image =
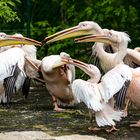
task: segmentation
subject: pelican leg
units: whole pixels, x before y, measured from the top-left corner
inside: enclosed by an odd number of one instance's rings
[[[123,111],[124,113],[124,117],[127,117],[128,113],[128,108],[130,100],[128,99],[126,103],[126,105]]]
[[[59,108],[57,102],[56,98],[53,96],[52,97],[54,108],[54,110],[57,112],[61,112],[65,111],[65,109]]]
[[[93,110],[89,109],[89,113],[90,121],[90,127],[89,125],[88,130],[93,131],[95,132],[100,130],[101,129],[97,127],[93,127]]]
[[[129,127],[139,127],[140,129],[140,119],[137,123],[129,125],[131,126]]]
[[[109,133],[113,131],[119,131],[119,129],[118,129],[114,126],[113,125],[111,129],[109,129],[105,130]]]

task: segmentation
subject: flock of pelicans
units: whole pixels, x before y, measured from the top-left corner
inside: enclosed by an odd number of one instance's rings
[[[140,70],[139,66],[140,62],[140,57],[139,48],[131,49],[127,48],[129,42],[131,41],[128,35],[124,32],[115,31],[113,30],[103,29],[96,23],[92,21],[83,21],[85,22],[80,22],[77,26],[58,32],[46,38],[41,42],[32,39],[26,38],[19,34],[12,35],[8,35],[4,33],[0,33],[0,66],[0,103],[9,103],[12,97],[12,94],[18,91],[22,87],[23,94],[27,97],[29,91],[29,87],[30,79],[35,79],[45,84],[53,100],[54,110],[58,111],[62,111],[64,110],[58,106],[61,105],[73,105],[77,103],[82,102],[86,105],[89,110],[90,121],[90,125],[89,130],[95,131],[100,129],[92,126],[93,114],[94,112],[96,122],[99,127],[107,125],[112,126],[110,130],[106,130],[109,132],[116,130],[115,125],[115,121],[121,121],[121,118],[127,115],[127,111],[128,103],[131,102],[139,108],[140,108]],[[92,48],[92,52],[94,59],[98,58],[100,66],[100,69],[96,66],[92,64],[88,64],[75,59],[71,58],[69,54],[62,52],[58,55],[52,55],[44,57],[41,61],[36,58],[36,46],[40,46],[45,43],[48,43],[72,37],[82,36],[80,35],[85,36],[75,39],[75,42],[95,42]],[[75,79],[75,67],[78,67],[88,75],[90,76],[90,79],[86,81],[81,79]],[[130,126],[140,127],[140,120],[135,124],[131,124]],[[105,75],[102,75],[101,73],[101,68]],[[124,102],[126,106],[124,107]]]

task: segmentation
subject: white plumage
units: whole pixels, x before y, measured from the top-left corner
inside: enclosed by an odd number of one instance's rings
[[[24,64],[24,51],[22,49],[18,48],[12,48],[8,50],[1,53],[0,54],[0,63],[1,67],[0,72],[0,81],[12,75],[12,72],[13,66],[17,64],[20,69],[23,70]]]
[[[100,111],[102,108],[101,100],[101,98],[102,100],[101,95],[99,91],[98,86],[99,85],[91,83],[87,81],[85,81],[81,79],[76,79],[72,84],[72,88],[75,99],[80,103],[80,102],[84,102],[87,106],[89,108],[94,110],[95,111]]]
[[[18,82],[15,85],[15,86],[18,90],[21,86],[22,83],[23,85],[23,82],[26,76],[24,72],[24,62],[25,64],[24,55],[25,55],[23,50],[19,48],[12,48],[8,50],[0,53],[0,67],[1,65],[0,74],[0,82],[2,83],[1,88],[2,90],[3,88],[3,92],[1,92],[0,99],[1,99],[0,102],[6,103],[7,101],[7,96],[5,95],[5,91],[3,85],[4,79],[5,79],[13,75],[14,69],[15,66],[17,65],[21,71],[19,75],[20,75]]]
[[[60,105],[60,104],[64,106],[67,105],[72,105],[76,102],[75,101],[73,97],[71,86],[71,84],[75,78],[75,70],[74,66],[70,64],[66,64],[65,62],[62,62],[62,58],[65,57],[71,58],[70,57],[67,53],[63,52],[59,55],[53,55],[47,56],[42,59],[41,66],[41,71],[44,79],[46,83],[46,87],[51,95],[52,95],[53,100],[57,101],[57,104],[55,101],[54,104],[54,110],[58,111],[62,109],[58,107],[58,103]]]
[[[50,71],[55,67],[61,66],[61,59],[60,55],[49,55],[51,56],[44,57],[42,60],[42,67],[45,72],[49,72]]]
[[[99,126],[112,125],[114,126],[115,124],[116,123],[112,120],[120,121],[121,117],[123,116],[123,112],[119,111],[115,111],[110,105],[109,107],[108,100],[110,99],[122,88],[125,82],[130,81],[131,81],[132,77],[132,73],[130,69],[127,65],[119,64],[113,69],[105,74],[102,78],[100,83],[99,84],[95,84],[90,82],[79,79],[75,80],[72,85],[72,89],[75,99],[79,102],[84,102],[87,106],[88,108],[93,110],[95,113],[96,121]]]
[[[3,42],[6,40],[7,40],[7,44],[10,45],[10,46],[4,46],[0,48],[0,67],[1,65],[0,74],[0,84],[1,82],[0,89],[1,89],[0,96],[0,102],[6,103],[7,101],[7,97],[5,93],[5,91],[8,85],[11,86],[10,83],[5,84],[5,79],[8,78],[12,77],[15,69],[17,66],[20,70],[14,75],[18,75],[17,76],[13,89],[13,92],[17,92],[22,86],[25,81],[25,80],[27,77],[27,73],[33,71],[35,71],[30,68],[32,70],[28,71],[28,70],[30,66],[25,66],[25,55],[33,59],[36,59],[36,47],[33,45],[18,45],[17,46],[18,42],[20,44],[24,43],[22,44],[33,44],[35,43],[34,40],[27,39],[29,38],[25,38],[20,34],[16,34],[12,36],[8,35],[7,35],[4,33],[0,33],[0,38],[2,42],[1,47],[3,43],[6,45],[6,43]],[[9,41],[8,43],[8,39],[12,42],[10,43]],[[22,43],[20,43],[20,38],[21,40]],[[11,45],[13,44],[12,43],[15,44],[17,45]],[[24,68],[26,68],[26,72],[25,70]],[[24,39],[25,41],[25,42],[23,41]],[[12,41],[13,39],[13,43]],[[11,90],[10,88],[9,90]]]
[[[102,96],[105,102],[109,102],[107,101],[116,93],[121,89],[126,81],[131,81],[132,77],[132,73],[130,68],[129,67],[129,66],[122,64],[120,64],[118,65],[114,68],[108,72],[102,77],[101,82],[100,90],[102,94]]]

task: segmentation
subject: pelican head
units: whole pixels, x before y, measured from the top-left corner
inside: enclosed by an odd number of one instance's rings
[[[66,63],[67,64],[71,64],[81,68],[82,70],[82,68],[86,69],[94,67],[97,67],[91,64],[87,64],[81,61],[74,59],[66,57],[62,57],[62,62]]]
[[[61,56],[59,55],[49,55],[51,56],[44,57],[42,60],[42,67],[44,72],[48,72],[52,70],[65,64],[67,64],[61,60]]]
[[[21,36],[17,35],[8,35],[4,33],[1,33],[0,36],[0,47],[5,46],[14,45],[25,44],[32,45],[41,46],[42,44],[42,43],[32,39],[25,37],[24,38],[21,34]]]
[[[100,79],[101,75],[101,74],[98,68],[92,64],[87,64],[81,61],[74,59],[66,57],[63,57],[62,60],[62,62],[65,62],[66,64],[70,64],[74,65],[78,67],[90,76],[91,76],[92,78],[95,73],[97,77],[98,75],[98,79]]]
[[[87,67],[89,65],[81,61],[74,59],[66,57],[62,57],[62,62],[67,63],[65,64],[70,64],[83,67]]]
[[[127,43],[131,41],[128,35],[129,34],[124,33],[126,32],[122,32],[111,30],[109,30],[105,29],[104,31],[104,35],[91,35],[75,39],[75,42],[79,43],[86,42],[99,42],[109,44],[114,46],[118,45],[118,44],[123,42],[127,42]]]
[[[83,21],[85,22],[81,22],[76,26],[63,30],[54,34],[50,36],[45,38],[43,42],[46,43],[54,42],[60,40],[68,38],[80,36],[85,35],[95,34],[98,33],[102,33],[102,29],[101,28],[96,22],[90,21]]]

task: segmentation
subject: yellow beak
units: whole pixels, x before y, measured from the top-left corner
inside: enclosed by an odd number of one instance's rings
[[[53,69],[61,66],[65,64],[67,64],[67,63],[63,61],[62,63],[62,61],[54,64],[53,65],[52,67]]]
[[[87,35],[92,34],[89,30],[83,30],[78,27],[80,26],[74,26],[74,27],[63,30],[52,35],[48,37],[46,37],[43,41],[43,43],[47,43],[54,42],[60,40],[62,40],[68,38],[75,37],[83,35]]]
[[[66,64],[70,64],[81,67],[87,67],[89,66],[85,63],[81,61],[74,59],[65,57],[61,59],[63,60],[62,61],[66,63]]]
[[[110,44],[115,43],[117,43],[113,41],[109,36],[103,35],[89,35],[91,36],[87,36],[75,39],[76,44],[77,43],[88,42],[98,42]]]
[[[16,37],[12,35],[5,35],[5,36],[0,38],[0,47],[4,46],[13,45],[18,45],[22,44],[25,45],[23,44],[32,45],[41,46],[42,44],[42,43],[32,39],[24,37]]]

